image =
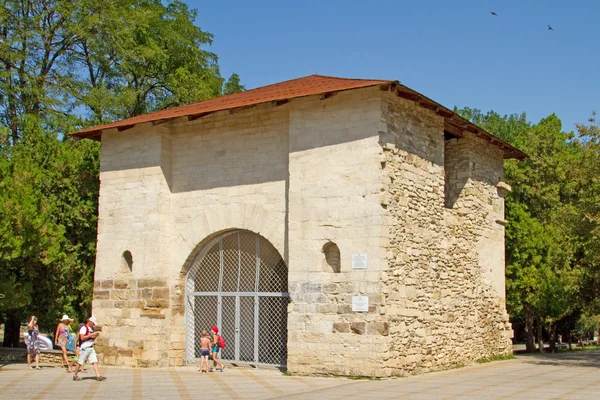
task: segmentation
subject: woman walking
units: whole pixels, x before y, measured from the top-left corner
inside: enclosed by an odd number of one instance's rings
[[[55,335],[55,345],[61,348],[62,354],[61,367],[65,367],[70,374],[72,371],[69,362],[67,354],[67,343],[69,342],[70,330],[70,324],[74,321],[71,319],[65,313],[56,328]]]
[[[27,363],[29,369],[33,369],[40,370],[39,363],[40,346],[39,341],[39,332],[37,322],[37,317],[33,316],[32,315],[27,325],[29,337],[29,343],[26,350],[27,352]],[[35,369],[31,365],[31,358],[33,355],[35,362]]]

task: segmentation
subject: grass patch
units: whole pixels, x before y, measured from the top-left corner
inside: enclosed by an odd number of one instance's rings
[[[347,379],[352,380],[380,380],[381,378],[376,377],[360,376],[347,376]]]
[[[598,345],[592,345],[583,347],[577,346],[574,343],[572,346],[572,350],[569,350],[568,347],[564,349],[558,350],[558,352],[581,351],[596,350],[600,349],[600,346]]]
[[[451,370],[463,368],[467,365],[463,364],[457,364],[452,366],[437,370],[431,371],[429,372],[438,372]]]
[[[482,358],[475,361],[480,364],[485,363],[487,363],[495,361],[500,361],[514,359],[517,357],[513,354],[508,355],[498,354],[487,358]]]
[[[285,376],[293,376],[292,373],[285,371],[287,372],[282,372],[282,375]]]

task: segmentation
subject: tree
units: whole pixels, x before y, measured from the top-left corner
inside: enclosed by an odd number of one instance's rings
[[[579,226],[579,233],[584,239],[581,248],[581,259],[585,268],[584,291],[586,302],[589,306],[588,313],[595,314],[600,313],[600,126],[596,119],[596,115],[594,111],[587,124],[577,124],[578,134],[575,142],[581,148],[581,155],[578,159],[576,180],[581,197],[580,205],[582,212],[582,216]]]
[[[227,95],[230,94],[241,92],[245,90],[245,86],[242,85],[240,79],[239,75],[235,73],[233,73],[225,84],[224,87],[223,94]]]
[[[20,138],[23,127],[29,122],[33,121],[51,127],[65,119],[69,119],[72,103],[65,88],[71,86],[72,74],[68,63],[69,53],[77,39],[76,35],[69,28],[73,22],[70,17],[79,5],[79,1],[61,1],[33,0],[29,1],[5,0],[0,7],[0,120],[3,125],[9,128],[11,144],[16,144]]]
[[[0,122],[9,128],[11,143],[16,143],[20,139],[22,127],[29,121],[37,122],[52,132],[62,132],[75,124],[94,125],[206,99],[243,90],[238,74],[233,74],[226,84],[220,74],[217,56],[204,48],[212,44],[213,36],[193,24],[198,12],[179,0],[163,2],[156,0],[125,0],[114,2],[99,0],[6,0],[0,8]]]
[[[220,75],[217,56],[203,48],[212,43],[213,35],[202,30],[193,23],[197,15],[197,10],[191,10],[181,1],[169,1],[166,5],[159,1],[130,0],[115,2],[88,0],[85,7],[77,14],[77,20],[81,22],[76,27],[78,40],[74,47],[72,59],[79,72],[77,83],[72,93],[78,104],[89,110],[88,121],[98,124],[215,97],[222,93],[224,80]]]
[[[214,37],[193,24],[197,12],[179,0],[126,0],[115,2],[95,0],[6,0],[0,6],[0,291],[7,295],[0,303],[0,322],[6,322],[5,345],[17,345],[19,323],[30,313],[39,314],[41,328],[52,328],[59,316],[66,312],[83,318],[89,314],[91,306],[96,235],[99,159],[99,143],[86,141],[74,142],[65,133],[84,127],[243,90],[239,77],[234,73],[227,82],[220,75],[217,56],[206,49]]]

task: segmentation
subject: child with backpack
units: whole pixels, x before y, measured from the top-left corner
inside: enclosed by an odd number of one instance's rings
[[[212,354],[214,363],[214,367],[210,369],[211,373],[213,369],[217,369],[217,365],[221,366],[220,367],[220,372],[223,372],[224,366],[218,359],[219,350],[222,348],[225,348],[225,342],[222,336],[218,335],[219,330],[217,326],[213,326],[211,329],[212,338],[211,342],[212,346]]]

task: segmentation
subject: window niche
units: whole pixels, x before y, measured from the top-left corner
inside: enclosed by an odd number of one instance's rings
[[[322,268],[323,272],[327,272],[340,273],[340,259],[341,261],[340,251],[337,245],[332,242],[328,242],[323,246],[322,251],[324,255],[324,259]]]
[[[129,273],[132,272],[133,261],[131,252],[127,250],[122,253],[121,262],[121,272],[125,273]]]
[[[444,198],[444,204],[446,208],[454,208],[470,175],[469,165],[469,161],[465,151],[463,142],[458,137],[447,131],[444,131],[444,171],[445,175]]]

